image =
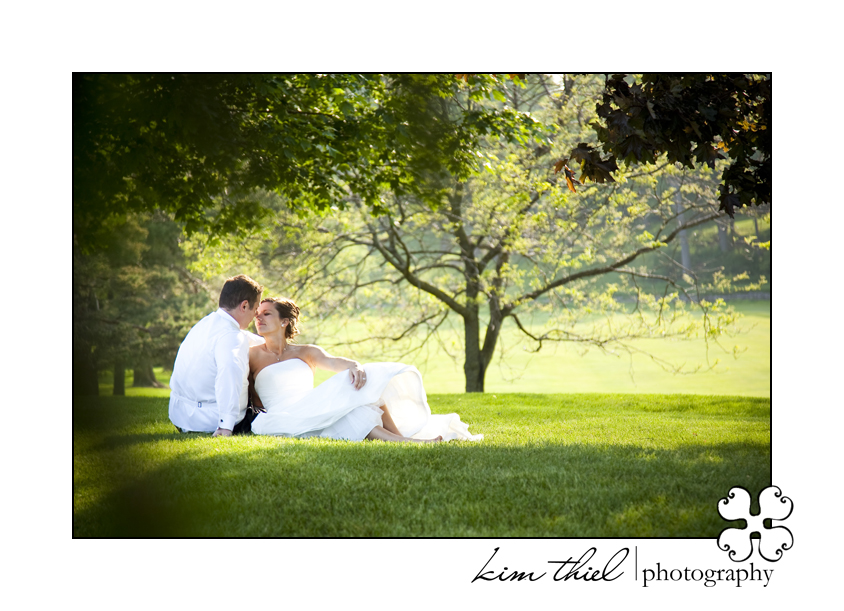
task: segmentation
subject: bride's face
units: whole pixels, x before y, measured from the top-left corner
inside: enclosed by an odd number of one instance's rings
[[[272,303],[262,303],[259,307],[255,319],[256,328],[259,335],[264,335],[271,334],[282,329],[286,325],[287,319],[281,319],[278,312]]]

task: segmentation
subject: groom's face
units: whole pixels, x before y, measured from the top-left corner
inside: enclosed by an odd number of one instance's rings
[[[246,323],[246,327],[254,319],[259,308],[261,304],[260,300],[256,300],[254,307],[249,307],[248,301],[246,304],[248,319]]]
[[[238,322],[241,329],[246,329],[251,321],[253,320],[260,305],[260,301],[256,300],[255,306],[251,306],[247,300],[244,300],[236,310],[230,313]]]

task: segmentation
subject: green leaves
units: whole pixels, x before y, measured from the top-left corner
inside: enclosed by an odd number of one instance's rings
[[[505,103],[499,80],[482,74],[468,79],[468,95],[451,74],[356,75],[352,74],[294,75],[192,74],[115,75],[78,74],[74,76],[73,221],[78,244],[84,250],[100,248],[105,237],[103,220],[126,211],[164,211],[181,221],[187,231],[218,231],[212,202],[224,193],[237,198],[257,189],[276,191],[298,206],[317,211],[343,202],[353,193],[375,208],[382,188],[389,184],[399,193],[434,194],[425,187],[428,177],[467,177],[481,167],[475,154],[481,138],[491,136],[526,141],[534,128],[533,121],[512,109],[475,104],[466,109],[442,103],[459,95]],[[234,231],[254,229],[261,218],[243,213],[224,225]]]

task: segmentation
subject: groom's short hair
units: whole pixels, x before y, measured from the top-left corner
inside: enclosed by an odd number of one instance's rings
[[[265,288],[246,275],[240,274],[226,280],[221,291],[219,301],[219,307],[229,310],[235,310],[245,300],[249,302],[251,308],[258,302]]]

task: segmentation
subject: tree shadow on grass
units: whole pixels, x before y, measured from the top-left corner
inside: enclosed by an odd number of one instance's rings
[[[634,446],[607,446],[543,443],[514,447],[461,443],[409,447],[371,442],[366,443],[259,440],[256,447],[218,446],[182,453],[149,469],[133,468],[137,447],[114,437],[119,449],[103,471],[88,476],[100,479],[102,493],[97,501],[74,505],[73,532],[75,537],[532,537],[716,537],[728,524],[717,514],[717,501],[738,484],[754,494],[771,483],[769,446],[745,443],[684,446],[673,451]],[[136,444],[179,436],[135,435]]]
[[[428,446],[251,437],[218,440],[202,434],[178,434],[166,418],[166,399],[105,398],[74,405],[74,500],[73,533],[74,537],[261,537],[716,537],[728,524],[717,514],[717,501],[740,484],[754,495],[771,483],[770,447],[768,442],[699,443],[666,450],[637,445],[571,444],[559,439],[504,445],[493,442],[497,431],[520,419],[511,407],[503,421],[487,420],[488,441],[480,444],[453,443]],[[556,421],[559,407],[580,427],[607,400],[597,396],[560,396],[551,409],[532,396],[516,403],[531,417],[543,412]],[[685,411],[689,399],[668,397],[621,398],[613,402],[643,411]],[[736,417],[735,399],[711,400],[699,411],[711,418]],[[771,403],[755,402],[740,415],[746,418],[768,417]]]

